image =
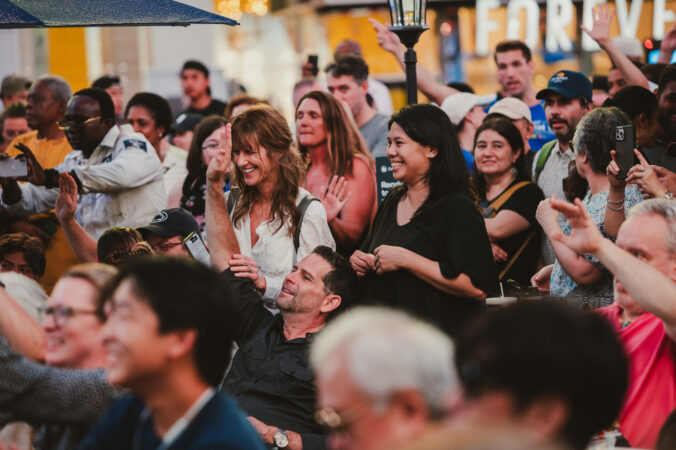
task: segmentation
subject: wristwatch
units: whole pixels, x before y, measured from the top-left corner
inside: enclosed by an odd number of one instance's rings
[[[664,195],[664,198],[668,200],[674,200],[674,194],[672,192],[668,191],[666,191]]]
[[[282,449],[287,447],[289,442],[286,430],[280,429],[278,429],[273,438],[274,440],[275,445],[278,449]]]

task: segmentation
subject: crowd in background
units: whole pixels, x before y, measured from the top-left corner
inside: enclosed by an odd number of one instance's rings
[[[315,64],[306,64],[294,89],[295,121],[291,125],[268,101],[243,94],[225,102],[211,97],[209,69],[201,61],[185,61],[178,75],[188,106],[175,117],[166,99],[152,92],[125,93],[119,77],[107,74],[75,93],[63,77],[46,73],[32,81],[18,74],[2,79],[0,175],[0,448],[71,449],[186,449],[595,448],[607,446],[670,449],[676,444],[676,65],[668,63],[676,48],[676,26],[664,38],[658,64],[643,64],[643,55],[609,36],[613,10],[603,4],[595,9],[592,29],[582,28],[610,57],[614,66],[605,77],[567,70],[552,73],[546,88],[538,91],[532,82],[535,66],[529,46],[519,41],[500,42],[493,54],[501,90],[494,95],[477,96],[468,83],[440,84],[425,67],[417,65],[418,88],[431,101],[394,110],[386,87],[372,78],[356,41],[341,41],[321,81]],[[404,47],[385,25],[371,19],[377,42],[404,67]],[[377,167],[385,157],[396,184],[380,202]]]

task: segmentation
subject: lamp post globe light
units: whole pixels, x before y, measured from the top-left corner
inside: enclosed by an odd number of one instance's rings
[[[430,29],[425,20],[426,6],[426,0],[388,0],[389,4],[392,25],[389,29],[396,34],[407,48],[404,56],[404,60],[406,69],[406,90],[407,104],[413,104],[417,103],[417,87],[416,70],[417,56],[413,47],[417,43],[420,36],[425,30]]]

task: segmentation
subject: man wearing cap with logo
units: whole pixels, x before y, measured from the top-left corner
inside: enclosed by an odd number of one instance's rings
[[[545,111],[549,125],[556,137],[555,141],[548,142],[541,148],[533,164],[533,180],[544,192],[545,197],[550,198],[555,194],[560,198],[564,200],[563,180],[568,176],[570,164],[574,161],[574,153],[570,145],[577,125],[584,115],[591,111],[593,107],[592,96],[592,84],[586,76],[579,72],[564,70],[554,74],[549,80],[547,88],[537,92],[537,99],[544,99]],[[547,239],[543,240],[542,258],[545,265],[553,264],[555,257]],[[564,219],[560,215],[559,220],[561,226]]]
[[[184,63],[180,76],[182,89],[184,94],[189,100],[189,107],[183,112],[188,113],[196,113],[204,116],[215,115],[223,115],[226,105],[225,103],[211,97],[210,81],[208,68],[201,62],[194,60],[189,60]]]
[[[484,120],[489,120],[493,118],[502,117],[509,119],[519,129],[524,141],[524,158],[528,167],[532,166],[533,160],[535,156],[535,152],[530,148],[529,138],[533,135],[534,125],[532,121],[531,110],[523,101],[513,97],[508,97],[500,100],[492,105],[488,110],[488,114]]]
[[[151,221],[148,225],[138,228],[138,230],[144,238],[153,248],[157,253],[169,256],[190,256],[183,244],[184,239],[193,232],[199,234],[199,228],[195,219],[186,211],[180,208],[172,208],[160,211]]]
[[[473,150],[475,133],[486,115],[484,111],[484,104],[489,103],[484,98],[471,93],[462,92],[457,94],[446,97],[441,104],[441,108],[448,116],[454,126],[463,155],[470,171],[472,171],[474,162]]]

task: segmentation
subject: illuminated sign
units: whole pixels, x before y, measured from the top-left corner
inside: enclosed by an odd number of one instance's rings
[[[573,50],[573,44],[566,29],[573,19],[575,11],[571,0],[547,0],[545,46],[548,52],[569,51]],[[507,8],[506,39],[519,39],[522,22],[519,18],[520,11],[525,10],[525,43],[534,50],[539,43],[540,9],[536,0],[509,0]],[[502,25],[490,18],[490,11],[501,7],[499,0],[476,0],[476,55],[485,56],[492,50],[489,46],[489,33],[500,29]],[[629,9],[627,7],[627,0],[615,0],[617,18],[621,35],[635,38],[643,6],[643,0],[633,0]],[[664,38],[666,23],[676,21],[676,15],[673,10],[666,8],[666,0],[653,0],[652,38],[659,40]],[[592,28],[594,6],[607,2],[603,0],[583,0],[582,22],[588,28]],[[584,32],[582,38],[582,48],[586,51],[594,51],[599,49],[598,45]]]

